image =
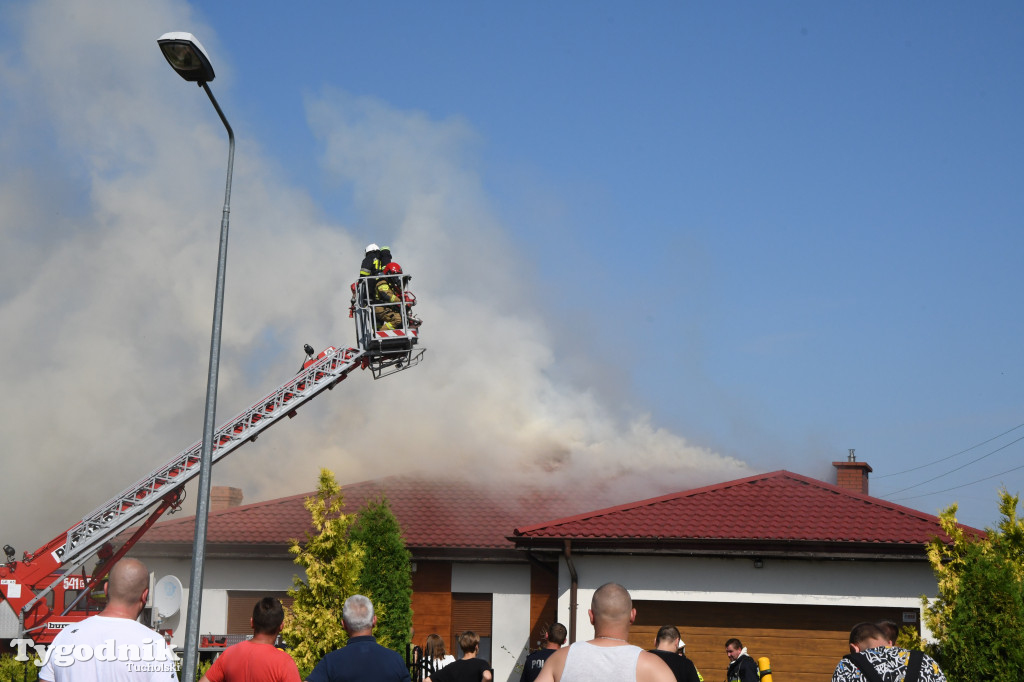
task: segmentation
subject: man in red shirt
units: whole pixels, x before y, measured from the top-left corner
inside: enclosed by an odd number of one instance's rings
[[[284,612],[279,600],[272,597],[264,597],[254,607],[251,623],[254,633],[253,638],[228,647],[217,659],[200,682],[301,682],[296,663],[286,652],[275,647],[275,641],[283,626]]]

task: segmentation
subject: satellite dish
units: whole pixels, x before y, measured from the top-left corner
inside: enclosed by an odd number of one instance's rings
[[[183,587],[181,581],[176,577],[172,575],[167,575],[160,579],[153,588],[153,604],[159,617],[165,619],[174,615],[179,611]]]

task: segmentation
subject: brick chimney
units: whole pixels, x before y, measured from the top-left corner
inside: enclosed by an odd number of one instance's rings
[[[242,503],[243,497],[243,490],[239,488],[224,486],[212,486],[210,494],[210,512],[223,510],[238,506]]]
[[[858,493],[869,494],[869,474],[873,470],[867,463],[856,461],[855,450],[850,448],[847,461],[832,462],[837,471],[836,486]]]

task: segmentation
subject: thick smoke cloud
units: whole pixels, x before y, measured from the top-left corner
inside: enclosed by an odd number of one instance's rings
[[[388,243],[414,280],[428,353],[422,366],[379,382],[358,374],[219,466],[214,482],[244,487],[249,502],[314,488],[318,466],[331,467],[344,482],[411,471],[494,480],[539,473],[564,486],[585,477],[657,479],[661,488],[643,487],[647,495],[747,474],[745,464],[696,447],[624,407],[629,397],[596,392],[560,371],[560,357],[585,351],[587,339],[555,339],[527,260],[489,206],[474,156],[479,140],[469,123],[456,119],[439,121],[326,86],[306,102],[311,134],[322,143],[324,172],[352,196],[361,228],[327,219],[301,188],[290,187],[253,138],[237,141],[218,413],[221,422],[291,376],[301,361],[301,345],[349,345],[354,337],[347,314],[348,290],[366,240]],[[217,244],[227,150],[226,135],[203,93],[171,74],[154,40],[168,28],[189,27],[216,53],[216,31],[194,20],[186,4],[107,1],[73,4],[40,1],[12,16],[0,74],[0,108],[0,220],[0,329],[4,343],[0,367],[4,475],[0,479],[3,541],[32,550],[198,438],[201,432]],[[218,91],[231,92],[231,55],[218,55]],[[592,357],[592,372],[619,371]]]

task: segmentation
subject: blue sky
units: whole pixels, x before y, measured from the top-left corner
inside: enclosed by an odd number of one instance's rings
[[[242,464],[225,464],[220,483],[245,485],[250,500],[312,489],[318,464],[337,468],[343,480],[394,472],[363,456],[389,428],[380,414],[401,410],[406,438],[391,443],[399,469],[425,461],[465,472],[496,442],[493,459],[527,474],[550,457],[578,474],[671,470],[672,490],[780,468],[833,481],[831,464],[852,449],[874,468],[871,492],[932,513],[959,501],[962,520],[982,527],[996,521],[996,489],[1024,489],[1021,459],[1024,416],[1021,303],[1024,199],[1024,8],[1017,3],[613,2],[501,3],[204,3],[89,0],[69,14],[56,2],[4,2],[0,152],[0,225],[9,248],[0,279],[0,326],[10,351],[0,370],[5,385],[24,383],[28,366],[50,351],[61,358],[26,399],[9,398],[3,425],[13,454],[81,451],[67,466],[74,477],[137,452],[142,472],[198,438],[214,266],[207,232],[218,224],[223,189],[224,135],[205,97],[163,65],[154,39],[166,30],[192,31],[205,44],[218,73],[211,87],[238,135],[220,414],[239,409],[285,378],[303,341],[320,346],[349,333],[340,294],[365,242],[390,243],[418,285],[432,365],[359,390],[358,404],[317,405],[306,427],[287,427]],[[259,472],[298,447],[316,455],[289,463],[288,477]],[[908,491],[895,492],[991,453],[981,461]],[[102,500],[78,491],[73,506],[84,512]],[[73,417],[60,429],[49,428],[51,409]],[[986,482],[914,498],[990,476]],[[68,338],[81,354],[61,353]]]
[[[304,127],[301,96],[334,86],[438,119],[461,118],[477,133],[482,180],[492,201],[547,294],[541,307],[584,332],[556,351],[570,356],[578,344],[627,364],[632,396],[661,422],[714,449],[754,462],[818,475],[853,446],[879,477],[949,456],[1024,422],[1021,347],[1022,162],[1024,99],[1024,9],[1014,3],[868,3],[516,3],[347,3],[312,6],[272,18],[233,2],[203,11],[232,59],[231,92],[258,137],[325,206],[345,212],[345,196],[319,186],[315,144]],[[1024,472],[912,503],[929,511],[968,496],[991,513],[999,481],[1019,491]],[[975,479],[1014,467],[1023,451],[1017,444],[977,465]],[[927,479],[988,451],[980,449],[912,476]],[[903,477],[889,477],[872,488],[877,494],[905,486]],[[961,475],[915,489],[919,493],[966,482]]]

